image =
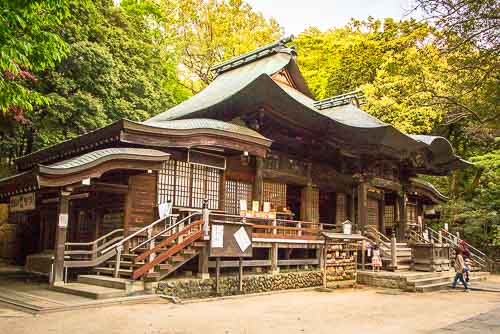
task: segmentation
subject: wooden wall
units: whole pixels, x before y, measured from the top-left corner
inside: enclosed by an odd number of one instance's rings
[[[153,222],[157,215],[156,212],[156,200],[157,192],[156,173],[149,174],[144,174],[134,175],[129,177],[129,190],[126,201],[125,216],[125,227],[126,233],[131,232]]]

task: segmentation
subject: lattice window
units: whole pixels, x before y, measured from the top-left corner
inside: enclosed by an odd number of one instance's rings
[[[176,165],[175,192],[175,196],[174,205],[184,207],[191,207],[190,203],[191,197],[191,165],[185,162],[176,161]]]
[[[376,200],[372,199],[368,199],[368,225],[371,225],[377,228],[378,228],[379,210],[379,202]]]
[[[204,169],[206,183],[205,190],[205,194],[208,201],[208,207],[211,209],[219,209],[220,188],[221,182],[220,178],[221,170],[213,168],[207,167],[203,167]]]
[[[163,164],[163,168],[158,172],[158,197],[157,195],[158,200],[158,204],[164,203],[168,201],[173,201],[174,197],[175,189],[175,160],[169,160]]]
[[[252,196],[252,184],[239,181],[230,180],[226,180],[225,187],[225,212],[232,214],[239,214],[239,210],[240,208],[239,204],[240,200],[246,200],[249,208],[251,206]]]
[[[384,208],[384,223],[385,227],[389,227],[393,225],[394,223],[394,211],[395,213],[394,206],[392,205],[386,205]]]
[[[263,187],[262,202],[270,202],[273,209],[286,207],[286,184],[279,183],[263,182]]]
[[[337,193],[336,196],[336,224],[339,225],[345,221],[346,221],[347,217],[346,210],[346,204],[347,200],[346,199],[346,195],[343,193]]]
[[[204,198],[208,198],[208,205],[210,209],[219,209],[221,170],[209,167],[191,164],[180,161],[170,160],[164,164],[163,169],[159,171],[158,178],[158,202],[163,203],[167,201],[173,201],[174,206],[185,207],[202,208]]]

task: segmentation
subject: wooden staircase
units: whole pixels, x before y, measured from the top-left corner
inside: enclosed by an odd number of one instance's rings
[[[405,271],[411,269],[412,261],[412,254],[411,247],[406,243],[396,243],[396,265],[394,266],[392,262],[391,247],[391,240],[381,233],[376,229],[370,226],[364,231],[364,236],[367,237],[372,244],[376,244],[380,247],[382,261],[383,265],[383,269],[387,270],[396,271]]]
[[[202,220],[191,221],[192,216],[200,214],[193,214],[153,235],[152,228],[156,222],[126,238],[112,248],[117,250],[117,256],[107,261],[101,266],[93,268],[97,275],[102,275],[111,276],[136,280],[140,278],[144,278],[148,280],[160,280],[172,274],[193,258],[200,254],[202,248],[206,246],[206,243],[200,241],[203,235],[202,226],[204,225]],[[126,243],[135,245],[128,248],[126,253],[119,252],[119,248]]]

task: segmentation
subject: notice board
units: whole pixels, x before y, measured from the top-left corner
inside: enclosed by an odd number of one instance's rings
[[[239,223],[228,222],[224,223],[211,223],[210,238],[210,252],[209,256],[214,257],[252,257],[252,233],[253,229],[251,224],[245,224]]]

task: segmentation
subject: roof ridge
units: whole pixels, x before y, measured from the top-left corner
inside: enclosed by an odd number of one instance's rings
[[[359,109],[361,102],[365,97],[362,93],[362,89],[358,89],[353,91],[338,95],[333,96],[320,100],[314,102],[314,107],[320,110],[347,104],[354,102]]]
[[[279,52],[285,48],[287,43],[291,42],[293,39],[293,34],[268,44],[251,51],[235,57],[216,65],[209,69],[217,75],[243,65],[257,60],[262,58]]]

